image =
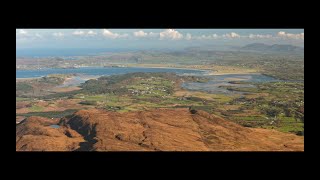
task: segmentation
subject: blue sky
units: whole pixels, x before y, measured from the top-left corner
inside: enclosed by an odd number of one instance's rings
[[[281,44],[290,44],[300,46],[304,46],[304,29],[16,29],[16,49],[29,48],[134,48],[138,49],[157,48],[181,48],[193,46],[210,45],[215,45],[219,46],[228,45],[240,46],[252,43]]]

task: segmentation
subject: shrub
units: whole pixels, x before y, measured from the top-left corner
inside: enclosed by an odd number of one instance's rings
[[[97,102],[95,101],[83,101],[78,104],[89,105],[97,105]]]

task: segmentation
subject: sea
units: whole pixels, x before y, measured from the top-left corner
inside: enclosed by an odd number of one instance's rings
[[[82,67],[80,68],[67,68],[63,69],[57,68],[53,68],[29,70],[16,70],[16,78],[30,78],[43,77],[52,74],[76,74],[85,75],[98,76],[113,75],[130,73],[139,72],[164,72],[175,73],[179,75],[192,75],[199,76],[208,73],[208,71],[202,70],[183,69],[171,68],[159,68],[137,67]]]
[[[16,57],[27,57],[32,58],[59,57],[65,57],[82,56],[86,56],[97,55],[102,53],[115,52],[122,52],[127,51],[125,52],[135,51],[135,49],[117,48],[96,48],[92,49],[84,48],[25,48],[23,49],[16,49]]]

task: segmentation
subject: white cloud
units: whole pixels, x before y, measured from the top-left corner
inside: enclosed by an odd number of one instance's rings
[[[92,36],[98,35],[97,34],[97,33],[91,30],[87,32],[87,35]]]
[[[233,32],[229,35],[233,38],[239,38],[241,36],[238,34]]]
[[[87,31],[88,32],[79,30],[78,31],[74,31],[72,34],[76,36],[93,36],[97,35],[97,33],[91,30]]]
[[[148,36],[151,37],[159,37],[159,33],[157,33],[149,32]]]
[[[40,34],[38,33],[29,33],[28,31],[21,29],[17,30],[16,31],[16,38],[19,42],[22,41],[26,41],[24,42],[31,41],[41,39],[44,37]]]
[[[264,39],[271,38],[274,36],[267,34],[264,35],[260,34],[250,34],[248,37],[251,39],[259,39],[259,38],[263,39],[266,38]]]
[[[102,33],[103,35],[104,36],[108,38],[113,38],[111,39],[119,38],[123,38],[128,37],[128,34],[122,34],[114,33],[106,29],[104,29]]]
[[[228,38],[240,38],[241,36],[239,34],[232,32],[230,33],[224,34],[223,37]]]
[[[189,33],[187,33],[185,39],[187,40],[191,40],[192,39],[192,35]]]
[[[86,35],[85,34],[85,32],[83,31],[75,31],[71,34],[78,36]]]
[[[304,33],[295,34],[289,33],[283,32],[285,31],[281,31],[279,32],[278,32],[277,36],[282,38],[295,39],[304,39]]]
[[[145,33],[145,32],[141,30],[133,33],[135,37],[144,37],[148,36],[148,33]]]
[[[133,33],[134,36],[139,38],[142,37],[159,37],[159,33],[150,32],[148,33],[141,30],[134,32]]]
[[[64,34],[60,32],[57,32],[52,34],[54,37],[58,37],[59,38],[64,37]]]
[[[209,40],[221,38],[216,34],[211,34],[209,35],[205,35],[195,36],[191,36],[191,39],[202,40]],[[187,39],[186,37],[187,41],[189,38]]]
[[[203,35],[195,37],[194,39],[203,40],[208,40],[217,39],[220,37],[216,34],[211,34],[213,35]]]
[[[19,43],[25,43],[32,42],[43,39],[43,35],[42,35],[39,33],[31,33],[24,30],[17,30],[16,33],[16,42]]]
[[[195,39],[202,40],[206,40],[210,39],[209,36],[205,35],[200,35],[202,36],[196,36]]]
[[[28,33],[26,30],[20,29],[18,32],[19,35],[27,35]]]
[[[119,36],[118,35],[117,33],[112,33],[111,31],[104,29],[102,35],[103,33],[103,36],[111,38],[115,38]]]
[[[160,35],[160,39],[171,39],[176,40],[174,39],[179,39],[183,38],[183,35],[177,31],[173,29],[168,29],[164,31],[159,34]]]
[[[19,41],[28,41],[31,37],[31,36],[26,30],[20,29],[18,30],[16,30],[16,39]]]
[[[280,31],[279,33],[278,31],[278,36],[286,36],[286,33],[284,31]]]

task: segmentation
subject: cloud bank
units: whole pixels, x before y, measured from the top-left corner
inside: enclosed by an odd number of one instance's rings
[[[104,37],[113,39],[120,38],[125,38],[129,36],[128,34],[124,34],[114,33],[109,30],[105,29],[104,29],[102,33],[102,34]]]
[[[16,35],[17,39],[31,40],[38,39],[50,39],[50,35],[54,39],[60,39],[64,37],[75,37],[73,38],[82,37],[94,38],[117,39],[133,39],[140,40],[138,39],[163,40],[188,41],[192,40],[199,41],[213,41],[219,39],[234,40],[239,39],[256,40],[260,39],[265,40],[277,40],[281,39],[286,40],[291,40],[304,41],[304,33],[299,33],[295,34],[282,31],[272,34],[244,34],[233,32],[222,34],[207,34],[192,34],[188,32],[183,33],[179,30],[173,29],[166,29],[159,32],[147,32],[140,30],[135,31],[130,34],[126,33],[118,33],[113,30],[104,29],[99,32],[95,30],[78,30],[66,32],[53,32],[50,34],[32,33],[32,31],[21,29],[16,29]]]

